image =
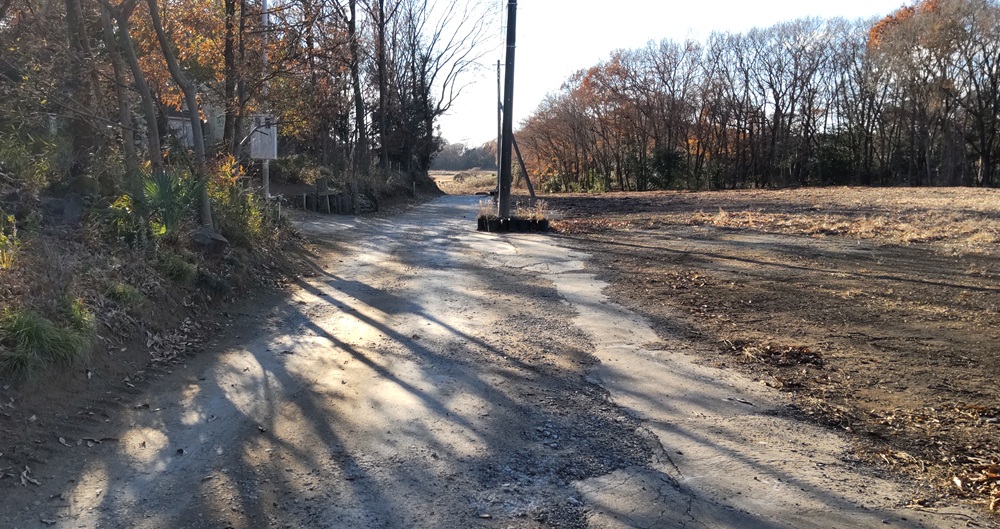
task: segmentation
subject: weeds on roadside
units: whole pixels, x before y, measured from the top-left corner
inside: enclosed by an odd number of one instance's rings
[[[87,333],[92,332],[93,318],[79,300],[70,303],[70,325],[60,326],[48,319],[30,310],[5,310],[0,317],[0,374],[5,374],[18,379],[28,378],[40,372],[56,366],[72,365],[86,358],[91,343]]]
[[[83,300],[79,298],[74,298],[66,301],[65,305],[68,321],[70,328],[82,336],[86,336],[93,333],[95,328],[95,319],[93,315],[89,310]]]
[[[156,263],[155,266],[164,277],[180,283],[192,283],[197,275],[197,267],[189,262],[181,256],[174,253],[164,253]]]
[[[255,193],[247,187],[245,174],[241,166],[231,157],[225,157],[221,162],[209,184],[209,194],[213,203],[216,219],[216,228],[232,243],[247,247],[266,242],[274,233],[277,223],[264,201]]]
[[[478,212],[477,216],[481,218],[492,219],[498,218],[497,206],[492,199],[482,199],[479,203]]]
[[[24,132],[24,128],[9,128],[0,132],[0,172],[15,175],[22,189],[35,196],[48,185],[54,176],[63,174],[68,167],[71,159],[69,143],[64,136],[55,136],[44,138],[40,135]]]
[[[104,294],[108,299],[125,306],[132,307],[140,305],[145,301],[145,296],[135,287],[127,283],[121,282],[113,282],[107,289]]]
[[[523,202],[519,202],[515,204],[513,213],[513,217],[521,219],[529,220],[533,220],[534,208],[528,204]]]
[[[0,209],[0,270],[5,270],[13,267],[15,255],[19,242],[14,215],[7,215]]]
[[[522,200],[517,200],[514,205],[513,217],[529,220],[540,221],[549,219],[551,220],[553,212],[550,209],[547,202],[543,200],[533,199],[524,199]]]
[[[540,221],[550,219],[552,215],[547,202],[540,200],[535,200],[530,216],[532,220]]]

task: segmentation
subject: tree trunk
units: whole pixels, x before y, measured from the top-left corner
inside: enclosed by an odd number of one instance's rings
[[[365,121],[365,112],[360,80],[360,55],[357,31],[356,0],[348,0],[350,15],[348,22],[348,34],[351,59],[350,69],[355,111],[355,125],[357,136],[354,159],[354,183],[352,187],[355,213],[359,213],[360,193],[358,182],[358,177],[366,175],[369,167],[367,133]]]
[[[150,161],[155,174],[163,171],[162,151],[157,123],[156,106],[144,74],[141,69],[131,36],[129,19],[136,4],[137,0],[130,0],[114,13],[119,30],[119,44],[131,71],[133,80],[140,97],[144,118],[146,122],[146,136],[148,145]],[[110,11],[111,7],[106,0],[102,0],[104,8]]]
[[[379,86],[379,134],[381,167],[383,171],[389,171],[389,164],[387,144],[387,90],[386,39],[386,25],[385,0],[378,0],[377,27],[378,38],[377,55],[377,71]]]
[[[235,54],[235,30],[236,0],[224,0],[225,25],[224,49],[223,53],[225,78],[224,83],[225,113],[223,139],[224,150],[235,157],[236,117],[237,108],[236,95],[236,87],[238,72]]]
[[[98,131],[88,117],[92,101],[91,81],[86,71],[89,46],[84,45],[87,37],[81,6],[78,0],[65,0],[67,35],[69,39],[70,57],[70,87],[71,99],[74,103],[70,124],[70,132],[73,142],[73,159],[70,169],[70,177],[77,177],[84,174],[95,149],[95,141]]]
[[[211,202],[208,192],[206,164],[206,152],[198,104],[196,87],[187,77],[180,67],[170,41],[164,31],[158,10],[157,0],[146,0],[149,8],[152,24],[172,78],[184,94],[191,124],[195,167],[195,173],[199,179],[203,180],[201,187],[200,222],[202,226],[214,230]]]
[[[234,157],[239,157],[239,151],[241,142],[239,138],[243,130],[244,113],[246,98],[246,81],[242,75],[237,77],[234,125],[234,135],[232,143],[231,151]],[[246,13],[247,9],[246,0],[240,0],[238,65],[246,65]]]
[[[134,178],[138,175],[139,169],[138,157],[135,146],[135,139],[131,121],[131,111],[129,101],[129,96],[126,85],[125,68],[120,49],[115,38],[110,14],[106,5],[101,5],[100,15],[103,37],[112,65],[115,84],[116,95],[118,102],[118,118],[120,125],[124,158],[128,178]]]

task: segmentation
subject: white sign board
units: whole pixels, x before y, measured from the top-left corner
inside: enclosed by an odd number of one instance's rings
[[[277,126],[273,115],[267,114],[256,114],[252,116],[252,124],[253,128],[250,137],[250,144],[251,158],[260,160],[267,159],[269,160],[277,158]]]
[[[186,148],[193,148],[194,145],[191,120],[186,117],[181,117],[173,116],[168,118],[167,124],[172,134],[180,145]]]

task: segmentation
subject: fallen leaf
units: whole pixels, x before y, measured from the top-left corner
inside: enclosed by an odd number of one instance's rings
[[[30,468],[26,465],[20,475],[20,478],[23,486],[27,486],[28,483],[31,483],[37,486],[41,484],[38,481],[32,478],[28,475],[30,472]]]

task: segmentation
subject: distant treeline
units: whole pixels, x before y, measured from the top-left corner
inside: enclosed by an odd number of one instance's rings
[[[479,147],[470,148],[461,143],[453,143],[445,145],[437,154],[431,167],[432,170],[463,171],[477,168],[494,170],[497,168],[496,141],[491,141]]]
[[[518,135],[530,172],[539,176],[547,190],[643,190],[663,188],[709,189],[819,185],[929,185],[998,186],[1000,177],[1000,6],[996,0],[922,0],[876,21],[802,19],[742,33],[714,33],[704,42],[664,40],[641,49],[617,51],[604,62],[572,75],[558,93],[551,94],[522,126]]]

